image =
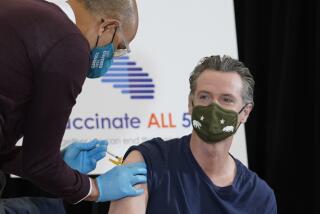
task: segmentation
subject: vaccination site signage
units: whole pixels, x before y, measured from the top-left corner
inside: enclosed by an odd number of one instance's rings
[[[139,28],[135,39],[131,42],[130,47],[132,51],[129,55],[115,59],[110,69],[104,77],[97,79],[87,79],[79,96],[68,122],[62,144],[62,148],[75,141],[88,141],[94,139],[106,139],[109,143],[108,149],[111,153],[122,156],[130,146],[139,144],[150,139],[158,137],[165,139],[179,138],[192,132],[191,117],[188,112],[189,76],[195,66],[202,57],[212,55],[229,55],[237,59],[237,47],[233,0],[211,0],[193,1],[177,0],[173,1],[169,0],[158,1],[138,0],[139,16]],[[244,129],[242,125],[236,135],[230,152],[247,166],[247,156]],[[115,166],[108,160],[110,156],[108,156],[99,162],[97,168],[92,174],[102,173]]]

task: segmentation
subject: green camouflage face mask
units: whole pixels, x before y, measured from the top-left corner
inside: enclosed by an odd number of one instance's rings
[[[225,109],[216,104],[217,103],[213,103],[208,106],[194,106],[192,114],[192,122],[193,128],[200,138],[207,143],[211,144],[216,143],[225,139],[233,135],[237,131],[238,127],[238,116],[244,108],[245,106],[238,113],[234,111]]]

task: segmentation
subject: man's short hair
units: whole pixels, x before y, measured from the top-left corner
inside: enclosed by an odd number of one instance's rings
[[[218,55],[215,56],[203,57],[190,75],[189,81],[190,85],[190,95],[194,94],[196,87],[197,80],[200,75],[203,71],[207,69],[214,70],[220,72],[234,72],[239,74],[242,80],[242,98],[245,103],[253,103],[253,98],[254,86],[255,82],[252,75],[247,67],[241,62],[228,56],[224,55],[222,58]]]
[[[113,18],[118,19],[123,22],[124,25],[129,24],[131,20],[132,16],[135,13],[136,9],[136,5],[134,0],[78,0],[78,1],[83,3],[86,8],[93,13],[94,13],[102,15],[108,15],[108,16]]]

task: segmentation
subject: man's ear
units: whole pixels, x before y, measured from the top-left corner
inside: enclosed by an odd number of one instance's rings
[[[242,112],[240,114],[240,122],[244,124],[247,120],[249,116],[251,111],[252,111],[253,107],[253,104],[252,103],[248,103],[244,108]]]
[[[188,101],[188,109],[190,116],[192,114],[193,106],[193,95],[191,94],[189,94]]]
[[[119,21],[115,19],[111,18],[106,18],[108,19],[102,19],[100,24],[99,27],[99,34],[101,37],[102,33],[110,31],[110,32],[112,31],[113,32],[115,28],[119,26]]]

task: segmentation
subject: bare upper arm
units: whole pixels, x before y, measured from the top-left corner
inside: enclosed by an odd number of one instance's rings
[[[148,199],[148,193],[147,184],[139,184],[134,186],[136,187],[134,188],[140,188],[144,189],[144,193],[142,195],[134,197],[128,197],[115,201],[111,202],[110,208],[109,210],[109,214],[128,214],[126,213],[135,214],[143,214],[147,211],[146,210]],[[137,162],[144,162],[144,161],[143,157],[139,151],[135,150],[133,150],[127,157],[124,162],[124,164],[132,163]]]

